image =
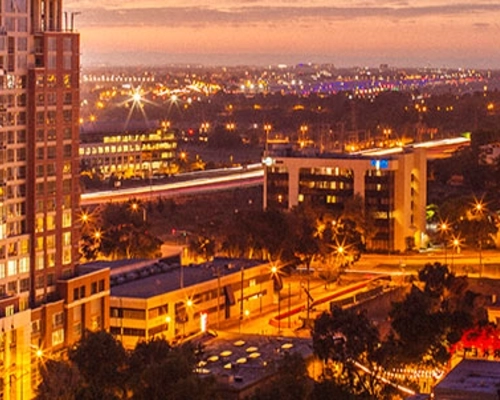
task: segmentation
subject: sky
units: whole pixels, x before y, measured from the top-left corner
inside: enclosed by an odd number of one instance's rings
[[[496,0],[245,0],[99,0],[64,0],[65,11],[81,13],[75,16],[75,27],[81,35],[82,66],[107,65],[204,64],[209,65],[266,65],[308,63],[330,63],[340,67],[389,65],[393,66],[487,68],[500,68],[500,1]]]

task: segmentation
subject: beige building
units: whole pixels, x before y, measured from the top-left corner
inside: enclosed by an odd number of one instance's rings
[[[376,227],[376,235],[367,241],[367,247],[372,250],[395,250],[404,251],[422,245],[425,230],[426,186],[426,154],[424,149],[405,149],[398,153],[365,155],[325,154],[308,156],[298,152],[288,151],[283,154],[271,152],[264,160],[265,167],[264,208],[290,209],[300,204],[312,206],[325,207],[333,211],[341,212],[345,201],[358,194],[364,199],[365,208],[373,217]]]
[[[149,340],[156,336],[163,336],[172,343],[194,335],[229,324],[242,323],[253,315],[261,312],[263,308],[277,302],[277,290],[282,280],[272,274],[270,265],[259,261],[217,258],[207,263],[181,267],[178,256],[154,262],[150,260],[132,263],[113,263],[101,262],[93,263],[93,268],[109,267],[111,271],[110,330],[123,344],[127,348],[133,348],[140,340]]]

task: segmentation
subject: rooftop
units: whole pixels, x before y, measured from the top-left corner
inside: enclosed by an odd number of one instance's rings
[[[464,359],[452,370],[446,376],[435,388],[436,395],[443,393],[468,393],[468,399],[483,398],[491,398],[488,396],[497,396],[500,388],[500,362],[474,359]]]
[[[274,336],[226,334],[223,338],[216,338],[204,343],[203,359],[199,362],[197,372],[201,375],[215,376],[220,382],[228,385],[233,389],[239,390],[267,379],[276,373],[277,362],[283,358],[286,353],[299,353],[305,360],[313,355],[311,339],[295,338]]]
[[[181,289],[181,279],[185,288],[215,279],[219,273],[223,276],[234,274],[239,274],[242,268],[247,269],[262,265],[263,261],[242,259],[217,258],[207,263],[182,267],[182,275],[181,272],[181,265],[174,258],[164,260],[152,261],[146,264],[140,263],[138,268],[132,269],[128,269],[124,272],[120,274],[112,274],[111,281],[111,296],[127,297],[134,298],[150,298],[165,293]],[[101,267],[107,267],[105,263],[101,263]]]

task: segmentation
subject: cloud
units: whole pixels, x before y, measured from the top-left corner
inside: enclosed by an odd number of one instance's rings
[[[247,5],[254,0],[245,0],[243,5],[227,7],[194,6],[190,7],[156,7],[142,8],[144,3],[138,8],[123,7],[124,2],[116,1],[108,1],[105,8],[90,7],[90,1],[78,1],[71,3],[68,9],[76,11],[82,9],[82,13],[78,18],[78,27],[101,26],[113,27],[120,26],[159,26],[188,27],[206,24],[220,24],[243,25],[258,23],[264,23],[301,22],[309,20],[327,20],[346,21],[364,18],[379,18],[390,21],[432,17],[448,17],[478,14],[500,13],[500,4],[486,3],[458,3],[438,5],[407,6],[405,1],[377,1],[376,5],[335,7],[329,6],[301,6],[282,6]]]

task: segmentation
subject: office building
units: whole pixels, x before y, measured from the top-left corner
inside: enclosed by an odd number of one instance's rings
[[[112,175],[122,178],[138,177],[145,178],[150,178],[170,173],[177,156],[177,140],[175,132],[171,130],[169,122],[161,122],[158,127],[134,131],[130,130],[125,130],[121,132],[97,133],[82,133],[79,153],[81,162],[81,169],[92,174],[98,174],[106,178]]]
[[[264,160],[265,167],[264,208],[275,209],[290,209],[301,204],[313,207],[321,207],[340,213],[345,202],[358,193],[364,200],[365,212],[370,213],[375,225],[375,236],[367,238],[367,249],[383,251],[404,251],[422,245],[425,228],[426,188],[426,157],[424,149],[405,149],[398,152],[382,152],[369,155],[327,154],[313,154],[287,149],[269,152]]]
[[[79,35],[73,31],[73,17],[62,11],[62,0],[0,1],[0,296],[0,397],[4,399],[31,398],[37,379],[36,356],[55,356],[80,338],[86,328],[107,327],[106,298],[109,292],[109,272],[105,270],[86,276],[76,271],[79,255],[78,249],[79,175],[78,147],[79,139]],[[76,299],[73,292],[77,287],[79,291]]]
[[[181,266],[179,255],[155,261],[147,260],[134,262],[127,260],[112,262],[97,261],[83,266],[88,270],[99,271],[103,268],[109,268],[111,277],[110,316],[110,332],[121,341],[126,348],[133,349],[139,341],[147,341],[155,337],[163,337],[173,343],[192,337],[212,329],[218,329],[230,325],[244,324],[247,320],[260,313],[271,304],[277,304],[281,280],[277,273],[272,273],[271,265],[254,260],[216,258],[212,261],[197,265]]]

